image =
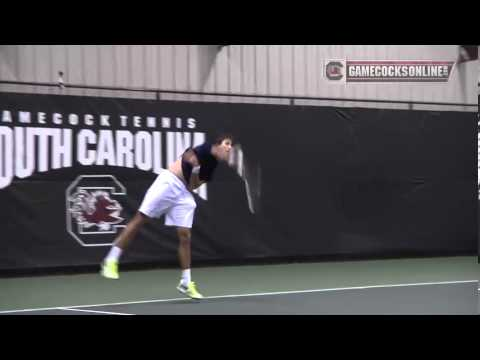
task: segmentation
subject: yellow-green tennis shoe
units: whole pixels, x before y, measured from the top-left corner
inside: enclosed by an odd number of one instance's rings
[[[198,292],[196,288],[195,282],[190,281],[186,287],[181,281],[177,287],[177,288],[181,293],[185,294],[191,298],[194,299],[202,299],[203,295]]]
[[[118,261],[110,260],[108,260],[103,262],[101,269],[101,275],[106,278],[111,279],[119,279],[118,265]]]

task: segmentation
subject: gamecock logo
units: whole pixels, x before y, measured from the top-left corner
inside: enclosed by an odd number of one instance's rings
[[[82,175],[77,178],[68,188],[66,192],[67,208],[67,231],[83,246],[106,246],[111,245],[117,233],[119,228],[125,227],[124,222],[125,218],[121,215],[123,208],[120,203],[119,199],[127,194],[125,188],[116,178],[111,175]]]
[[[342,71],[343,65],[341,62],[337,61],[330,61],[326,66],[326,75],[328,79],[333,80],[338,80],[342,79],[343,75]]]
[[[105,191],[96,191],[78,190],[70,199],[72,206],[70,210],[77,223],[87,228],[95,226],[100,230],[106,231],[110,230],[113,224],[117,224],[123,221],[123,218],[119,216],[122,209],[118,201],[111,199],[109,193]]]

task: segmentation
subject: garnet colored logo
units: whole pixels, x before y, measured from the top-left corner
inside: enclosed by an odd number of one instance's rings
[[[66,192],[66,199],[67,231],[73,237],[83,246],[106,246],[111,245],[118,231],[125,226],[125,219],[122,215],[123,208],[120,201],[126,196],[126,189],[113,175],[81,175],[69,186]]]

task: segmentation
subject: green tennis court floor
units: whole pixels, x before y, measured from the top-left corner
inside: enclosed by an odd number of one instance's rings
[[[173,314],[177,315],[254,314],[473,314],[479,314],[478,287],[480,268],[476,257],[447,257],[364,261],[304,263],[193,268],[191,276],[206,299],[199,301],[187,299],[176,290],[180,272],[174,269],[164,269],[121,272],[120,280],[107,280],[94,273],[66,275],[7,278],[0,279],[0,314],[11,315],[152,315]]]

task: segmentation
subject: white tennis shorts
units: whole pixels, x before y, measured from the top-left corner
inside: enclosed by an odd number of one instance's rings
[[[183,182],[175,175],[171,172],[167,170],[163,170],[157,177],[146,193],[139,209],[140,212],[152,218],[158,218],[165,214],[165,225],[191,228],[192,226],[196,203],[192,194],[187,189]]]

